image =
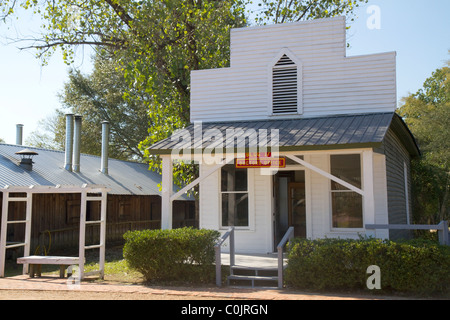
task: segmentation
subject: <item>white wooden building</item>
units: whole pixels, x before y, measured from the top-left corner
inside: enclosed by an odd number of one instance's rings
[[[172,228],[172,202],[195,184],[200,183],[200,228],[225,231],[231,226],[235,227],[236,251],[246,253],[272,253],[289,226],[293,226],[297,237],[318,238],[330,237],[353,238],[366,235],[385,238],[402,236],[386,230],[366,230],[366,224],[408,224],[410,217],[410,159],[421,154],[414,138],[401,118],[396,113],[396,52],[346,57],[346,26],[344,17],[285,24],[231,29],[231,64],[229,68],[195,71],[191,75],[191,126],[150,147],[150,153],[162,155],[163,165],[162,228]],[[176,194],[172,192],[172,163],[181,157],[185,159],[192,157],[200,163],[200,178]]]

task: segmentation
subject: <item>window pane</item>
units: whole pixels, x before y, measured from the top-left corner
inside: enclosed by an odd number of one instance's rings
[[[331,161],[331,174],[353,185],[358,188],[361,188],[361,167],[360,154],[354,155],[331,155],[330,159]],[[332,190],[349,190],[349,189],[331,180],[331,186]]]
[[[236,169],[234,165],[227,165],[222,168],[221,177],[221,189],[223,192],[230,191],[247,191],[247,169]]]
[[[363,228],[362,207],[362,196],[354,192],[332,192],[332,211],[333,228]]]
[[[248,215],[248,193],[234,193],[230,194],[224,193],[222,195],[222,226],[249,226]]]

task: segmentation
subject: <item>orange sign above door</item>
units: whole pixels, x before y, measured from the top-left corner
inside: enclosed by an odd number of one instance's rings
[[[236,159],[236,165],[235,163],[236,168],[286,168],[286,158],[273,158],[271,152],[268,153],[246,153],[245,159]]]

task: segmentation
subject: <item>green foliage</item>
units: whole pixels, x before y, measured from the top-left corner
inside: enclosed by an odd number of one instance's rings
[[[156,230],[130,231],[125,234],[124,256],[130,268],[134,269],[140,272],[147,281],[174,281],[186,283],[207,283],[213,281],[215,276],[214,267],[215,255],[214,246],[220,236],[219,231],[207,230],[203,229],[199,230],[191,228],[180,228],[182,229],[164,230]]]
[[[291,1],[277,0],[261,0],[258,5],[263,8],[257,16],[256,20],[258,24],[275,23],[281,23],[332,17],[343,15],[349,17],[350,17],[353,22],[353,10],[361,4],[359,3],[367,3],[369,0],[324,0],[320,1],[314,0],[295,0]]]
[[[39,147],[61,150],[65,148],[65,113],[70,112],[83,116],[81,139],[81,152],[93,155],[101,155],[101,122],[107,120],[110,124],[110,131],[109,154],[111,158],[123,160],[143,161],[143,155],[138,146],[143,137],[147,134],[148,126],[147,106],[143,102],[125,100],[122,93],[128,90],[128,85],[118,67],[118,63],[113,60],[99,55],[95,58],[93,72],[86,76],[76,69],[69,72],[68,82],[64,84],[64,89],[59,95],[60,100],[64,107],[58,110],[52,115],[41,121],[39,130],[33,132],[27,140],[27,144]]]
[[[296,239],[289,244],[288,263],[285,280],[287,285],[300,289],[323,290],[367,290],[366,281],[370,275],[366,273],[368,266],[377,265],[381,271],[381,292],[417,294],[425,295],[434,294],[450,294],[450,248],[428,241],[419,241],[400,243],[372,239],[362,240],[345,240],[335,239],[311,240]]]
[[[402,106],[398,109],[398,113],[403,117],[417,140],[423,153],[423,158],[413,161],[412,171],[413,183],[414,219],[416,223],[436,223],[450,218],[450,67],[444,67],[433,72],[432,76],[425,81],[422,88],[416,93],[404,98]]]

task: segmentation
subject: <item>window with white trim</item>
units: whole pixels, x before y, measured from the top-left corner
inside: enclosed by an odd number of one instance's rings
[[[272,69],[272,111],[274,115],[293,114],[297,114],[299,109],[298,84],[298,69],[296,64],[285,53],[278,61]]]
[[[332,218],[332,227],[335,228],[352,229],[359,228],[363,228],[363,209],[362,196],[359,194],[351,190],[332,180],[331,181]],[[361,166],[361,158],[360,154],[350,154],[346,155],[331,155],[330,160],[331,174],[350,184],[354,185],[355,187],[360,188],[362,183],[361,179],[362,175]]]
[[[237,169],[234,164],[222,167],[221,172],[221,206],[222,210],[221,223],[222,227],[234,226],[239,227],[249,227],[249,203],[248,180],[248,169]]]

